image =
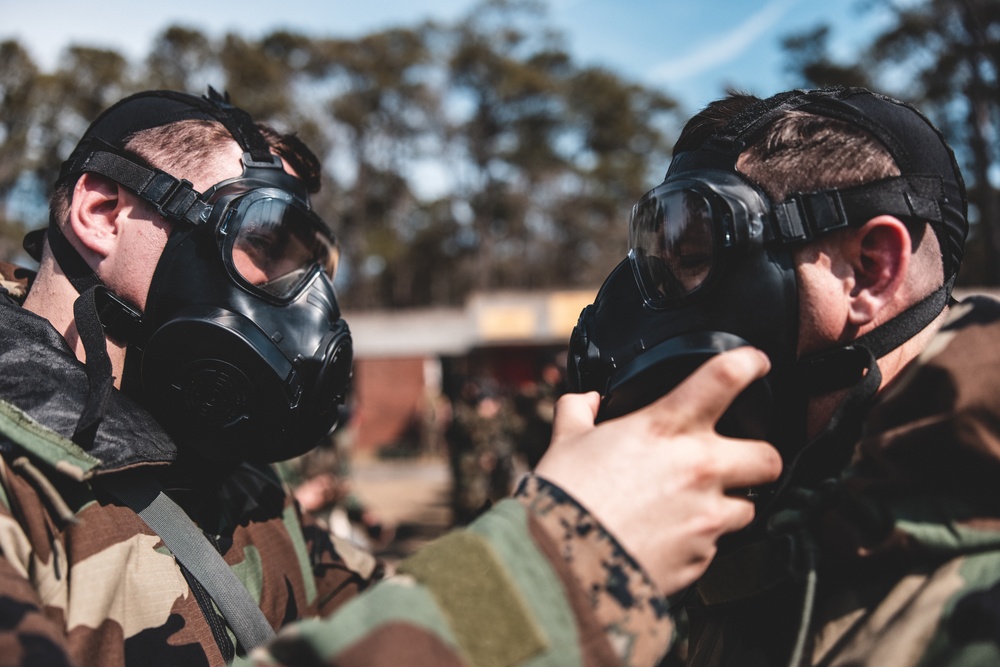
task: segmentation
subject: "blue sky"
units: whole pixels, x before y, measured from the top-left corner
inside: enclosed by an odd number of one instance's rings
[[[759,94],[770,94],[793,85],[783,70],[779,43],[782,36],[829,21],[834,27],[834,52],[846,56],[881,25],[878,14],[858,12],[856,0],[548,0],[551,24],[565,34],[570,51],[579,62],[606,66],[642,83],[664,89],[691,112],[722,93],[727,85]],[[0,0],[0,39],[17,37],[45,69],[53,68],[62,49],[71,43],[114,47],[133,57],[145,54],[151,39],[166,26],[178,22],[216,36],[230,30],[253,38],[280,27],[315,35],[350,36],[398,24],[410,24],[425,18],[449,20],[462,16],[475,3],[455,0],[377,0],[366,2],[339,0],[304,0],[280,2],[273,0],[174,0],[164,3],[141,3],[123,0],[105,0],[95,5],[68,0]]]

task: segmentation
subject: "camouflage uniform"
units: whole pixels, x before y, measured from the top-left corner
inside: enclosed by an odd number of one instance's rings
[[[232,634],[199,583],[179,564],[146,522],[102,489],[102,478],[142,470],[159,481],[199,525],[249,590],[274,628],[303,617],[328,613],[364,586],[377,571],[371,558],[331,539],[302,517],[269,467],[245,465],[207,470],[203,464],[186,468],[174,444],[145,411],[115,390],[94,442],[86,451],[69,440],[88,388],[86,374],[60,335],[45,320],[25,311],[0,292],[0,569],[0,665],[222,665],[242,658]],[[0,283],[13,295],[24,293],[1,266]]]
[[[349,603],[330,618],[305,621],[286,628],[268,648],[258,650],[253,656],[261,666],[335,665],[339,667],[415,665],[462,666],[624,665],[637,667],[654,665],[672,640],[673,626],[666,603],[636,563],[584,509],[555,486],[530,475],[523,481],[514,499],[503,500],[463,530],[454,531],[400,563],[396,574]]]
[[[770,517],[771,539],[752,543],[718,557],[698,587],[691,611],[690,665],[789,665],[798,630],[805,629],[800,665],[904,667],[943,665],[958,667],[1000,664],[1000,345],[1000,303],[978,297],[953,307],[948,322],[920,357],[883,390],[868,417],[851,465],[839,478],[790,495],[796,500]],[[810,580],[815,581],[815,598],[805,596]]]
[[[476,404],[460,403],[456,406],[452,423],[449,429],[449,443],[453,485],[452,498],[453,519],[456,525],[466,525],[492,503],[510,495],[513,483],[514,434],[518,431],[520,418],[512,412],[507,401],[499,397],[492,396],[484,400],[494,401],[495,414],[481,414],[480,409],[482,398]]]

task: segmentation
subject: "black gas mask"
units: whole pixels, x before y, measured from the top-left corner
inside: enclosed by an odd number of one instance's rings
[[[696,170],[668,181],[647,194],[633,208],[630,225],[630,253],[606,280],[593,305],[584,310],[571,342],[570,378],[579,390],[597,390],[603,394],[599,420],[617,417],[650,402],[680,382],[711,355],[754,343],[772,358],[773,376],[756,383],[727,415],[720,429],[753,438],[768,435],[775,377],[794,360],[797,317],[796,283],[790,257],[774,244],[767,221],[769,209],[766,197],[734,172],[717,170]]]
[[[843,407],[827,429],[830,433],[847,422],[844,410],[859,411],[871,399],[881,382],[876,360],[913,336],[934,320],[948,302],[967,229],[964,186],[952,153],[935,128],[911,107],[861,89],[832,89],[817,91],[794,91],[755,103],[695,149],[676,154],[662,184],[645,195],[634,206],[629,224],[629,256],[611,272],[592,305],[584,309],[570,341],[570,383],[576,391],[597,391],[603,395],[598,420],[617,417],[647,404],[669,391],[712,355],[748,344],[763,350],[773,362],[770,373],[743,392],[720,422],[717,429],[725,435],[767,439],[776,445],[788,464],[804,447],[807,400],[815,396],[849,388]],[[945,284],[921,302],[851,344],[797,358],[799,315],[798,292],[792,249],[835,230],[860,225],[881,214],[928,222],[939,238],[945,259]],[[776,119],[791,108],[839,119],[861,127],[887,146],[903,175],[849,188],[794,194],[777,203],[735,170],[738,157]]]
[[[103,329],[128,345],[121,388],[150,411],[178,443],[211,460],[279,461],[307,451],[334,428],[351,376],[352,346],[349,330],[340,313],[332,282],[337,260],[337,244],[327,225],[312,211],[304,182],[288,174],[248,115],[213,92],[206,99],[157,90],[125,99],[97,119],[63,168],[61,180],[93,171],[126,186],[173,223],[172,232],[156,267],[142,314],[102,286],[53,224],[47,230],[53,254],[84,296],[90,295]],[[135,131],[189,118],[221,121],[244,150],[242,174],[199,194],[186,182],[152,167],[121,147]],[[77,321],[86,320],[85,310],[77,306]]]

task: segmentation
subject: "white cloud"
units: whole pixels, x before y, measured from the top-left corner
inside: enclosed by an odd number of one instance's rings
[[[693,50],[680,57],[665,61],[653,67],[648,76],[650,80],[663,83],[672,83],[693,77],[730,62],[737,58],[753,45],[760,42],[763,36],[783,18],[798,0],[772,0],[759,11],[734,28],[723,34],[711,36]]]

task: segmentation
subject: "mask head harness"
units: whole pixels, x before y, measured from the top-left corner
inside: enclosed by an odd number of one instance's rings
[[[719,424],[720,433],[771,440],[790,461],[804,443],[805,401],[811,396],[853,388],[827,431],[835,431],[848,411],[868,403],[881,382],[875,361],[924,329],[946,307],[962,256],[967,225],[965,187],[953,154],[936,128],[913,107],[863,89],[836,88],[811,91],[791,91],[754,103],[695,148],[675,155],[663,183],[641,198],[631,211],[629,255],[605,281],[593,304],[584,309],[570,342],[570,381],[576,391],[598,391],[603,396],[599,419],[608,419],[636,409],[663,395],[712,355],[749,343],[768,353],[773,370],[743,393]],[[850,344],[797,359],[798,294],[791,249],[835,230],[861,225],[880,214],[927,222],[938,236],[944,258],[945,284],[919,303]],[[902,175],[847,188],[793,194],[777,203],[735,169],[738,157],[780,117],[794,109],[843,121],[862,129],[882,143],[895,161]]]
[[[334,428],[351,379],[352,346],[349,330],[341,316],[332,284],[337,258],[337,244],[328,226],[312,211],[305,183],[287,173],[250,116],[210,88],[209,95],[201,98],[170,91],[149,91],[122,100],[97,118],[62,167],[57,185],[72,182],[85,172],[96,173],[122,184],[174,225],[154,273],[143,312],[105,287],[51,220],[47,230],[28,235],[24,246],[37,257],[41,249],[40,233],[46,233],[54,258],[81,294],[73,308],[86,352],[90,394],[73,438],[83,444],[95,437],[113,381],[103,332],[127,344],[122,390],[144,405],[180,444],[209,459],[276,461],[307,451]],[[172,176],[125,149],[125,144],[138,131],[191,119],[219,121],[243,150],[242,174],[198,193],[189,181]]]

